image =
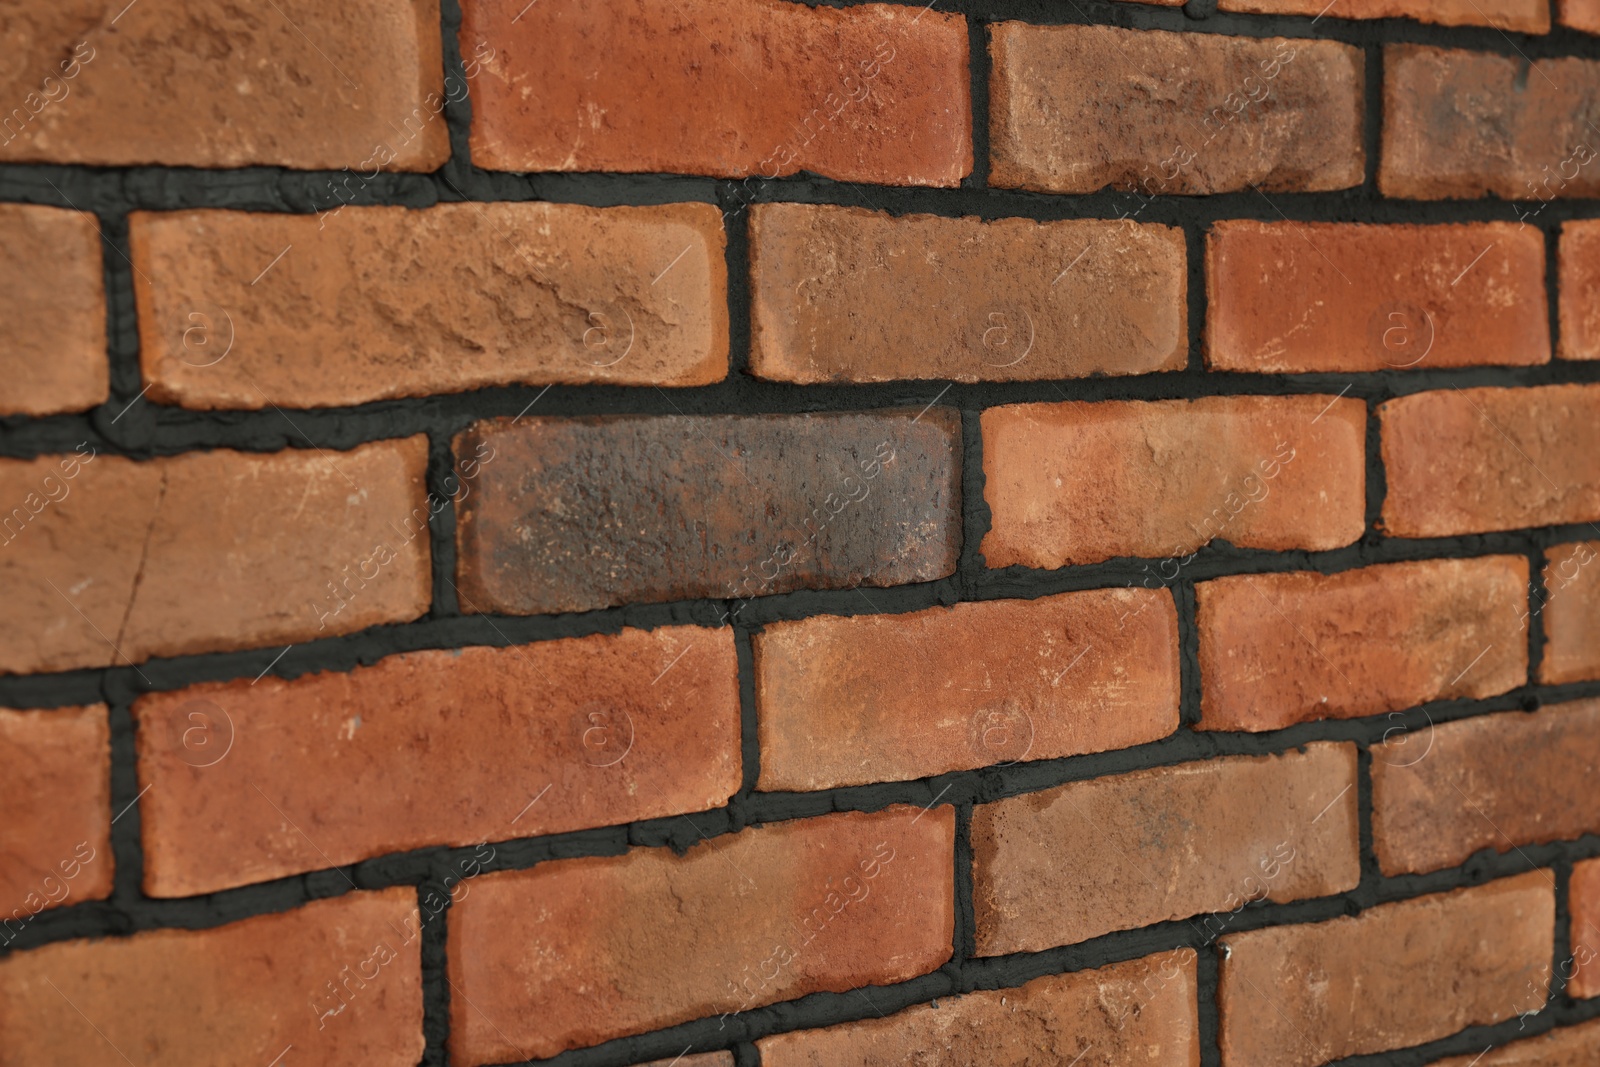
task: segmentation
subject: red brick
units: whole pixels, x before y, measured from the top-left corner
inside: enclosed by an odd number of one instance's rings
[[[1550,30],[1549,10],[1543,0],[1336,0],[1331,5],[1324,0],[1220,0],[1219,10],[1274,15],[1309,15],[1340,19],[1410,18],[1421,22],[1449,26],[1489,26],[1500,30],[1543,34]]]
[[[1437,537],[1600,520],[1600,386],[1556,385],[1540,387],[1451,389],[1419,393],[1386,402],[1378,407],[1387,489],[1381,524],[1392,537]]]
[[[1546,684],[1556,684],[1600,678],[1600,567],[1591,566],[1600,556],[1600,540],[1554,546],[1546,551],[1547,562],[1542,573],[1546,597],[1539,606],[1546,640],[1539,672],[1540,681]]]
[[[523,0],[464,0],[461,42],[488,38],[499,51],[473,89],[472,155],[474,163],[492,170],[668,172],[734,177],[790,175],[805,170],[836,179],[883,184],[955,186],[972,168],[967,26],[963,17],[911,5],[870,4],[842,9],[798,5],[780,0],[618,0],[600,5],[578,0],[546,0],[527,8]]]
[[[193,895],[432,845],[456,846],[622,823],[722,806],[740,786],[740,717],[732,631],[673,627],[501,648],[478,647],[397,655],[349,672],[199,685],[137,700],[140,782],[151,790],[141,802],[146,894],[161,897]],[[542,694],[530,708],[527,693]]]
[[[471,1065],[534,1058],[719,1013],[724,1015],[816,992],[894,983],[931,971],[950,957],[953,945],[953,809],[895,806],[873,814],[845,813],[760,827],[696,844],[682,858],[662,849],[634,849],[623,855],[547,862],[529,870],[488,874],[475,881],[471,895],[448,912],[452,1062]]]
[[[37,913],[50,908],[110,896],[114,863],[110,843],[110,748],[106,705],[22,711],[0,708],[0,764],[8,769],[0,790],[0,808],[6,815],[0,826],[0,853],[6,860],[0,867],[0,946],[13,940]]]
[[[1600,0],[1557,0],[1557,17],[1562,26],[1568,26],[1590,34],[1600,34]]]
[[[1592,786],[1600,766],[1600,700],[1553,705],[1531,715],[1520,710],[1428,726],[1403,745],[1397,736],[1373,748],[1373,839],[1380,866],[1388,874],[1419,873],[1458,865],[1482,848],[1504,853],[1518,847],[1577,837],[1600,830],[1600,799]]]
[[[981,416],[986,499],[993,521],[980,546],[990,568],[1019,564],[1042,569],[1097,562],[1118,556],[1169,557],[1158,567],[1162,581],[1172,581],[1195,550],[1216,538],[1249,548],[1323,550],[1357,541],[1364,529],[1364,406],[1360,400],[1307,395],[1279,397],[1211,397],[1189,401],[1022,404],[988,409]]]
[[[1309,572],[1229,576],[1196,585],[1203,689],[1201,727],[1222,730],[1273,730],[1312,720],[1351,718],[1398,710],[1433,700],[1497,695],[1526,683],[1528,660],[1523,618],[1527,608],[1528,566],[1524,556],[1492,556],[1384,564],[1328,575]]]
[[[210,167],[277,165],[302,169],[359,169],[370,177],[380,168],[428,172],[444,162],[449,153],[441,92],[461,100],[467,86],[456,77],[444,82],[438,0],[364,0],[330,5],[307,0],[276,0],[266,10],[192,0],[139,3],[117,12],[98,0],[63,0],[12,8],[7,15],[8,75],[0,80],[8,125],[0,137],[0,161]]]
[[[726,270],[720,213],[706,204],[603,208],[539,203],[441,204],[432,208],[356,207],[322,216],[206,211],[132,214],[130,236],[141,333],[141,362],[152,401],[203,409],[338,406],[520,383],[699,385],[719,380],[727,374]]]
[[[1098,219],[1053,221],[905,216],[827,205],[771,204],[751,209],[752,373],[763,378],[809,384],[834,381],[875,382],[903,379],[1018,380],[1137,374],[1183,368],[1187,357],[1185,245],[1181,229]]]
[[[1495,1023],[1544,1006],[1553,943],[1554,901],[1550,872],[1537,870],[1477,887],[1379,905],[1358,915],[1310,925],[1271,927],[1226,937],[1219,986],[1222,1062],[1232,1067],[1309,1067],[1345,1057],[1421,1044],[1474,1025]]]
[[[893,1015],[825,1028],[780,1034],[757,1041],[764,1067],[902,1067],[1024,1067],[1044,1062],[1082,1067],[1115,1067],[1135,1063],[1196,1067],[1200,1064],[1196,985],[1196,954],[1189,948],[1086,971],[1037,978],[1018,988],[978,991],[911,1007]]]
[[[1600,1048],[1600,1022],[1592,1021],[1551,1031],[1538,1037],[1521,1039],[1477,1055],[1464,1055],[1434,1062],[1433,1067],[1590,1067],[1594,1063],[1596,1050]]]
[[[455,439],[457,457],[490,449],[496,461],[485,464],[477,488],[457,509],[461,603],[467,611],[524,614],[586,610],[627,603],[707,597],[750,597],[799,589],[892,585],[936,579],[954,573],[960,542],[959,415],[947,408],[810,415],[700,416],[499,419],[477,423]]]
[[[1208,315],[1205,356],[1211,369],[1259,372],[1365,371],[1492,364],[1531,365],[1550,361],[1543,235],[1536,229],[1505,222],[1422,226],[1240,221],[1217,222],[1210,233],[1207,250]]]
[[[423,483],[428,444],[419,436],[369,443],[343,453],[311,448],[263,455],[221,449],[138,462],[92,451],[0,462],[1,543],[0,586],[8,590],[7,612],[0,616],[0,672],[19,673],[121,665],[149,658],[282,644],[415,619],[429,607],[430,553]]]
[[[1573,955],[1568,967],[1571,979],[1566,987],[1567,995],[1579,998],[1589,998],[1600,994],[1600,943],[1600,859],[1590,859],[1573,864],[1569,887],[1570,939]]]
[[[1099,935],[1212,912],[1232,911],[1262,897],[1279,903],[1351,890],[1359,881],[1356,751],[1348,744],[1314,743],[1302,751],[1263,757],[1228,757],[1077,782],[976,807],[971,824],[977,954],[1002,955],[1077,943]],[[1208,939],[1224,928],[1232,916],[1206,921]]]
[[[358,1063],[378,1067],[416,1064],[423,1051],[420,945],[415,890],[400,887],[312,902],[293,911],[253,918],[205,930],[155,930],[123,938],[68,941],[0,959],[0,1028],[7,1036],[0,1063],[96,1067],[122,1062],[187,1067],[225,1063],[267,1065],[293,1047],[283,1064],[329,1065]]]
[[[1378,181],[1385,196],[1415,199],[1476,198],[1488,193],[1507,200],[1527,201],[1600,195],[1600,174],[1588,103],[1600,88],[1600,62],[1575,58],[1542,58],[1531,68],[1524,57],[1394,43],[1384,49],[1384,112]],[[1533,218],[1541,208],[1514,211],[1519,218]]]
[[[1089,193],[1109,185],[1155,193],[1218,193],[1259,187],[1268,191],[1315,191],[1356,187],[1363,179],[1362,107],[1363,59],[1358,48],[1334,42],[1241,37],[1090,26],[1039,26],[1007,21],[991,27],[991,184],[1046,192]]]
[[[1600,220],[1575,220],[1562,224],[1558,246],[1560,283],[1559,319],[1560,339],[1558,355],[1567,360],[1600,360]],[[1597,0],[1597,19],[1600,19],[1600,0]]]
[[[106,311],[98,221],[92,214],[24,204],[0,204],[0,320],[5,323],[5,343],[0,348],[0,373],[6,384],[0,396],[0,415],[44,415],[87,410],[107,400],[110,372],[106,349]]]
[[[1175,605],[1167,590],[1111,589],[1068,593],[1030,601],[1006,600],[959,604],[900,615],[826,616],[770,624],[754,640],[761,760],[759,789],[811,790],[926,777],[950,771],[1025,760],[1050,759],[1141,744],[1173,734],[1179,723],[1178,633]]]

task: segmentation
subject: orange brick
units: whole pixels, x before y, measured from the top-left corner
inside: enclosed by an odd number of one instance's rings
[[[1466,1055],[1435,1061],[1431,1067],[1590,1067],[1594,1063],[1596,1049],[1600,1049],[1600,1022],[1592,1021],[1554,1030],[1538,1037],[1521,1039],[1477,1055]]]
[[[6,387],[0,395],[0,415],[44,415],[87,410],[107,400],[110,372],[106,349],[106,310],[98,220],[88,213],[21,204],[0,204],[0,320],[6,324],[0,364]]]
[[[1526,682],[1528,658],[1522,619],[1527,607],[1528,567],[1523,556],[1494,556],[1385,564],[1328,575],[1306,572],[1225,577],[1197,585],[1203,729],[1268,731],[1311,720],[1351,718],[1398,710],[1431,700],[1498,695]]]
[[[1600,34],[1600,0],[1557,0],[1557,13],[1559,22],[1564,26],[1568,26],[1590,34]]]
[[[1600,360],[1600,220],[1577,220],[1562,224],[1558,246],[1560,285],[1559,316],[1560,341],[1558,355],[1567,360]],[[1597,22],[1600,22],[1600,0],[1596,0]]]
[[[1566,972],[1571,979],[1566,987],[1568,995],[1579,998],[1589,998],[1600,994],[1600,932],[1600,858],[1574,863],[1569,885],[1570,939],[1573,955]]]
[[[1493,364],[1532,365],[1550,361],[1550,345],[1544,281],[1544,245],[1541,231],[1511,223],[1414,226],[1232,220],[1215,223],[1207,242],[1207,365],[1213,369],[1258,372],[1363,371]]]
[[[980,547],[990,568],[1018,564],[1040,568],[1097,562],[1119,556],[1166,557],[1159,569],[1162,580],[1172,581],[1193,551],[1217,538],[1245,547],[1275,549],[1331,549],[1355,542],[1364,530],[1364,406],[1359,400],[1308,395],[1285,397],[1210,397],[1191,401],[1038,403],[989,408],[981,416],[985,494],[993,522]]]
[[[527,870],[483,875],[448,916],[452,1062],[474,1065],[540,1057],[713,1014],[730,1014],[811,993],[898,982],[929,972],[949,958],[953,947],[953,809],[894,806],[873,814],[845,813],[759,827],[694,845],[682,858],[661,849],[635,849],[621,856],[555,861]]]
[[[1540,608],[1546,641],[1539,671],[1540,681],[1548,685],[1600,678],[1600,567],[1592,566],[1600,556],[1600,540],[1554,546],[1546,552],[1547,563],[1543,569],[1545,599]]]
[[[1364,19],[1407,18],[1422,22],[1448,26],[1489,26],[1499,30],[1543,34],[1550,30],[1549,8],[1540,0],[1336,0],[1332,5],[1323,0],[1220,0],[1219,10],[1272,15],[1308,15],[1338,19]]]

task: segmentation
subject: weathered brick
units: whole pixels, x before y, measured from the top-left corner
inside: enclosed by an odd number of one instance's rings
[[[1326,0],[1220,0],[1219,10],[1274,15],[1309,15],[1340,19],[1410,18],[1421,22],[1449,26],[1489,26],[1500,30],[1543,34],[1550,30],[1549,7],[1541,0],[1335,0],[1331,3]]]
[[[1560,294],[1559,305],[1559,357],[1570,360],[1600,360],[1600,220],[1575,220],[1562,224],[1558,246]],[[1597,0],[1597,18],[1600,18],[1600,0]]]
[[[408,653],[348,672],[199,685],[137,700],[140,781],[151,789],[141,802],[146,893],[159,898],[203,893],[432,845],[460,846],[710,809],[725,804],[740,785],[740,717],[732,631],[676,627],[513,646]]]
[[[464,0],[461,42],[488,38],[499,50],[473,88],[471,150],[474,163],[493,170],[669,172],[735,177],[775,177],[805,170],[844,181],[954,187],[972,168],[967,29],[963,17],[911,5],[870,4],[842,9],[797,5],[779,0],[621,0],[598,5],[578,0]]]
[[[826,616],[770,624],[753,639],[761,758],[760,789],[811,790],[924,777],[999,763],[1055,758],[1136,745],[1168,736],[1179,727],[1179,675],[1176,607],[1167,590],[1109,589],[1067,593],[1030,601],[1002,600],[937,607],[904,615]]]
[[[1545,58],[1532,66],[1522,57],[1409,44],[1390,44],[1384,54],[1384,114],[1378,181],[1384,195],[1415,199],[1476,198],[1488,193],[1507,200],[1527,201],[1600,195],[1600,173],[1593,124],[1600,119],[1600,62],[1576,58]],[[1541,209],[1517,210],[1518,218],[1530,218]]]
[[[98,1067],[121,1062],[196,1067],[218,1064],[326,1064],[413,1065],[423,1052],[420,940],[415,890],[399,887],[377,892],[358,892],[206,930],[154,930],[123,938],[68,941],[14,954],[0,961],[0,1031],[7,1035],[0,1060],[7,1067],[47,1063],[64,1067]]]
[[[1600,0],[1557,0],[1557,17],[1562,26],[1568,26],[1590,34],[1600,34]]]
[[[1574,954],[1570,966],[1571,979],[1565,988],[1569,996],[1587,998],[1600,995],[1600,858],[1573,863],[1571,879],[1569,884],[1570,942]]]
[[[908,1008],[893,1015],[825,1028],[780,1034],[757,1041],[764,1067],[968,1067],[1025,1067],[1046,1062],[1081,1067],[1115,1067],[1135,1063],[1182,1065],[1199,1064],[1196,955],[1190,948],[1086,971],[1037,978],[1017,988],[977,991]]]
[[[106,349],[106,311],[99,225],[93,214],[25,204],[0,204],[0,321],[5,323],[4,345],[0,347],[0,373],[5,383],[0,393],[0,415],[44,415],[87,410],[107,400],[110,372]]]
[[[367,443],[345,453],[310,448],[263,455],[221,449],[137,462],[92,451],[0,462],[1,525],[0,586],[8,590],[7,610],[0,617],[0,672],[17,673],[119,665],[148,658],[262,646],[353,632],[374,624],[408,621],[428,610],[430,581],[429,504],[423,501],[427,440],[420,436]]]
[[[1594,1063],[1596,1049],[1600,1049],[1600,1022],[1591,1021],[1554,1030],[1541,1036],[1514,1041],[1489,1051],[1434,1061],[1432,1067],[1590,1067]]]
[[[1322,550],[1357,541],[1364,529],[1365,406],[1359,400],[1317,395],[1274,397],[1211,397],[1186,401],[1021,404],[987,409],[981,416],[985,494],[993,522],[980,547],[990,568],[1020,564],[1041,569],[1096,562],[1119,556],[1168,557],[1160,567],[1162,580],[1171,581],[1195,550],[1217,538],[1248,548]]]
[[[1592,566],[1600,556],[1600,540],[1554,546],[1546,551],[1547,562],[1543,569],[1544,601],[1538,606],[1546,639],[1539,671],[1540,681],[1548,685],[1600,678],[1600,567]]]
[[[734,1067],[734,1061],[731,1053],[726,1051],[689,1055],[681,1055],[675,1058],[655,1060],[639,1065],[639,1067]]]
[[[592,208],[568,203],[440,204],[431,208],[355,207],[322,217],[209,210],[131,215],[130,237],[141,332],[141,361],[152,400],[194,408],[333,407],[518,383],[700,385],[727,374],[726,270],[720,213],[709,204]]]
[[[1230,1067],[1309,1067],[1345,1057],[1421,1044],[1474,1025],[1495,1023],[1544,1006],[1553,944],[1554,896],[1549,871],[1537,870],[1477,887],[1379,905],[1358,915],[1315,924],[1264,928],[1225,937],[1219,987],[1222,1061]]]
[[[0,138],[0,161],[210,167],[261,165],[366,171],[363,186],[379,169],[428,171],[449,157],[443,93],[458,101],[468,90],[458,76],[444,82],[438,0],[361,0],[333,5],[306,0],[276,0],[265,9],[187,0],[131,4],[119,11],[97,0],[62,0],[58,3],[17,5],[7,11],[8,76],[0,79],[0,97],[8,108]]]
[[[1436,537],[1600,520],[1600,386],[1558,385],[1541,387],[1449,389],[1412,394],[1380,404],[1381,452],[1388,482],[1381,523],[1392,537]]]
[[[812,415],[617,417],[480,421],[455,439],[457,457],[488,447],[498,459],[484,466],[477,489],[457,510],[461,603],[468,612],[536,613],[586,610],[624,603],[707,597],[749,597],[798,589],[891,585],[936,579],[953,573],[960,544],[959,416],[947,408],[907,410]]]
[[[1455,225],[1375,225],[1232,220],[1215,223],[1208,240],[1206,360],[1211,369],[1259,372],[1366,371],[1493,364],[1531,365],[1550,361],[1543,233],[1510,222]]]
[[[1521,710],[1426,726],[1413,738],[1394,737],[1373,748],[1373,839],[1380,866],[1388,874],[1419,873],[1457,865],[1482,848],[1504,853],[1514,848],[1600,832],[1600,798],[1592,786],[1600,764],[1600,699],[1553,705],[1530,715]]]
[[[1235,37],[1096,26],[1040,26],[1004,21],[991,27],[991,183],[998,186],[1064,193],[1088,193],[1109,185],[1155,193],[1212,193],[1258,188],[1270,191],[1311,191],[1347,188],[1360,184],[1365,169],[1362,136],[1363,57],[1358,49],[1338,42]]]
[[[13,940],[39,911],[111,895],[114,862],[110,845],[110,748],[106,705],[46,710],[0,710],[0,765],[8,769],[0,791],[0,808],[6,815],[0,826],[0,853],[6,860],[0,867],[0,947]]]
[[[1183,368],[1188,354],[1184,234],[1174,227],[1103,220],[1050,221],[902,216],[829,205],[771,204],[751,210],[752,371],[757,377],[809,384],[834,381],[875,382],[903,379],[1018,380],[1136,374]]]
[[[1314,743],[1303,751],[1263,757],[1229,757],[1077,782],[976,807],[972,820],[976,945],[979,955],[1001,955],[1076,943],[1107,933],[1213,912],[1233,911],[1252,900],[1266,898],[1280,903],[1350,890],[1359,882],[1356,752],[1350,744]],[[1206,921],[1210,936],[1225,927],[1231,915]]]
[[[1528,655],[1523,620],[1527,607],[1528,563],[1519,555],[1384,564],[1327,575],[1311,572],[1228,576],[1196,585],[1202,684],[1202,729],[1270,731],[1308,720],[1352,718],[1398,710],[1433,700],[1497,695],[1527,682]]]
[[[898,982],[933,970],[952,955],[954,810],[895,806],[876,813],[846,813],[769,825],[698,843],[682,858],[664,849],[634,849],[620,856],[560,860],[522,871],[488,873],[475,881],[470,896],[448,911],[449,979],[452,985],[451,1061],[470,1065],[533,1058],[718,1013],[725,1015],[807,994]]]

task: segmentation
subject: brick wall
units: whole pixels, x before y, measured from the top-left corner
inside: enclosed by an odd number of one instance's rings
[[[977,0],[810,6],[800,0],[297,0],[234,6],[194,0],[13,0],[0,21],[0,983],[0,1067],[104,1065],[903,1065],[1579,1067],[1600,1054],[1600,297],[1600,5],[1590,0]]]

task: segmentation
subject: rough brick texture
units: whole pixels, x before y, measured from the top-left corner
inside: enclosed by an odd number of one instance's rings
[[[1600,385],[1559,385],[1542,387],[1449,389],[1415,394],[1383,403],[1378,410],[1387,483],[1382,522],[1389,535],[1400,537],[1439,537],[1552,524],[1592,522],[1600,518]]]
[[[1592,126],[1600,117],[1600,62],[1574,58],[1541,58],[1532,72],[1522,57],[1409,44],[1390,44],[1384,54],[1384,113],[1378,184],[1386,196],[1419,199],[1478,197],[1488,193],[1510,201],[1546,201],[1555,197],[1593,197],[1600,193],[1600,166],[1595,166],[1598,143]],[[1538,207],[1516,209],[1518,217],[1538,214]]]
[[[1000,955],[1079,942],[1103,934],[1211,912],[1230,912],[1257,898],[1282,902],[1349,891],[1359,880],[1355,747],[1349,745],[1317,743],[1303,751],[1265,757],[1231,757],[1081,781],[976,807],[972,823],[976,944],[979,955]],[[1211,935],[1227,926],[1228,915],[1207,921]]]
[[[1045,1062],[1083,1067],[1117,1067],[1137,1063],[1198,1067],[1200,1044],[1196,1006],[1196,956],[1192,949],[1181,950],[1067,975],[1047,975],[1012,989],[979,991],[911,1007],[892,1015],[827,1028],[778,1034],[758,1041],[763,1067],[864,1067],[1024,1067]]]
[[[1561,228],[1558,246],[1560,281],[1559,317],[1560,339],[1558,356],[1571,360],[1600,360],[1600,221],[1580,220],[1565,222]]]
[[[1592,1021],[1558,1029],[1540,1036],[1515,1041],[1476,1055],[1467,1055],[1434,1061],[1433,1067],[1589,1067],[1594,1062],[1596,1049],[1600,1047],[1600,1022]]]
[[[1600,832],[1600,798],[1592,786],[1600,766],[1600,699],[1555,705],[1532,714],[1514,711],[1423,727],[1403,745],[1398,735],[1373,748],[1373,836],[1380,867],[1390,874],[1424,872],[1461,863],[1481,848],[1503,853],[1518,847]]]
[[[809,384],[832,381],[871,382],[901,379],[1018,380],[1137,374],[1183,368],[1187,357],[1185,246],[1182,232],[1174,227],[1103,220],[951,219],[925,215],[900,217],[850,207],[778,204],[755,206],[751,212],[752,373],[765,378]]]
[[[1044,568],[1096,562],[1119,556],[1167,557],[1159,571],[1170,582],[1195,550],[1216,538],[1253,549],[1331,549],[1355,542],[1363,531],[1365,407],[1359,400],[1312,395],[1287,397],[1213,397],[1190,401],[1029,404],[990,408],[981,415],[985,493],[993,522],[980,547],[990,568],[1018,564]]]
[[[732,1053],[725,1051],[710,1053],[682,1055],[676,1057],[651,1061],[639,1067],[735,1067]]]
[[[496,460],[481,467],[477,490],[458,507],[459,581],[463,608],[473,612],[537,613],[585,610],[629,602],[711,597],[750,597],[802,588],[885,586],[940,578],[953,572],[960,544],[959,416],[948,409],[932,408],[920,413],[911,410],[817,415],[637,417],[505,420],[479,423],[456,438],[457,457],[490,449]]]
[[[18,711],[0,708],[0,764],[8,769],[0,793],[0,808],[6,815],[0,826],[0,853],[6,860],[0,867],[0,946],[12,941],[37,914],[47,909],[107,897],[112,890],[113,860],[110,844],[110,759],[109,731],[105,704],[49,710]]]
[[[461,100],[467,88],[457,77],[444,84],[438,0],[363,0],[329,5],[310,0],[278,0],[264,9],[185,0],[112,6],[97,0],[63,0],[59,3],[12,5],[7,10],[8,75],[0,79],[0,98],[9,110],[0,115],[0,161],[211,167],[274,165],[305,169],[434,170],[449,154],[442,92]]]
[[[1553,941],[1554,899],[1550,871],[1537,870],[1481,886],[1376,906],[1359,915],[1308,925],[1264,928],[1225,937],[1219,984],[1222,1060],[1231,1067],[1311,1067],[1344,1057],[1422,1044],[1473,1025],[1494,1023],[1544,1006]]]
[[[1328,575],[1311,572],[1229,576],[1196,586],[1202,685],[1202,728],[1225,730],[1270,730],[1316,719],[1357,717],[1398,710],[1431,700],[1486,697],[1511,690],[1527,680],[1528,654],[1523,619],[1527,610],[1528,564],[1523,556],[1494,556],[1386,564]]]
[[[1573,997],[1586,998],[1600,995],[1600,858],[1574,863],[1569,888],[1570,936],[1573,958],[1568,969],[1571,977],[1565,991]]]
[[[1357,186],[1363,177],[1362,110],[1363,60],[1357,48],[1332,42],[1128,30],[1103,26],[1037,26],[1006,21],[991,28],[991,181],[994,185],[1062,193],[1088,193],[1109,185],[1155,193],[1214,193],[1258,188],[1270,191],[1332,190]]]
[[[739,1011],[816,992],[898,982],[932,970],[949,958],[952,948],[954,813],[947,805],[926,810],[896,805],[874,814],[846,813],[760,827],[697,844],[682,858],[660,849],[637,849],[620,856],[562,860],[523,871],[484,875],[449,915],[449,979],[460,996],[452,996],[451,1060],[471,1065],[534,1058],[696,1018]]]
[[[721,379],[727,372],[726,272],[720,214],[704,203],[615,208],[519,203],[441,205],[419,211],[396,207],[352,207],[322,216],[209,211],[134,214],[129,226],[141,331],[140,358],[153,401],[198,408],[319,407],[522,383],[700,385]]]
[[[1544,599],[1539,606],[1546,640],[1539,671],[1540,680],[1548,685],[1600,678],[1600,567],[1593,566],[1600,557],[1600,542],[1590,541],[1553,546],[1546,551],[1547,562],[1543,570]]]
[[[1544,240],[1539,230],[1509,222],[1437,226],[1231,221],[1215,223],[1208,238],[1206,360],[1211,369],[1256,372],[1373,371],[1494,364],[1525,365],[1549,361],[1550,344],[1544,285]]]
[[[473,87],[472,159],[477,165],[496,170],[670,172],[736,177],[790,175],[803,169],[841,180],[890,184],[952,186],[970,171],[972,163],[967,31],[964,18],[917,6],[872,4],[843,9],[801,6],[776,0],[627,0],[597,5],[580,0],[465,0],[462,43],[487,38],[499,49]]]
[[[1075,592],[1030,601],[1004,600],[933,608],[904,615],[827,616],[770,624],[754,640],[762,790],[810,790],[931,776],[948,771],[1101,751],[1157,740],[1177,730],[1179,689],[1177,614],[1168,591],[1116,589]]]
[[[99,225],[94,216],[81,212],[18,204],[0,204],[0,318],[5,330],[0,349],[0,376],[5,380],[0,395],[0,415],[41,415],[86,410],[106,400],[109,386],[109,365],[106,353],[106,311]]]
[[[1219,9],[1223,11],[1276,15],[1307,15],[1343,19],[1408,18],[1423,22],[1449,26],[1490,26],[1501,30],[1544,34],[1550,27],[1549,6],[1541,0],[1332,0],[1220,0]]]
[[[431,845],[464,845],[613,824],[722,806],[740,785],[737,675],[731,631],[674,627],[516,646],[408,653],[344,673],[202,685],[142,698],[135,704],[141,782],[151,787],[141,806],[146,893],[164,897],[207,892]]]
[[[425,437],[370,442],[347,452],[306,449],[259,455],[220,449],[140,462],[83,451],[28,460],[0,460],[0,500],[16,503],[1,519],[0,584],[9,590],[7,610],[0,618],[0,673],[124,665],[148,658],[303,641],[416,618],[429,608],[429,551],[424,483]]]
[[[401,886],[377,892],[358,892],[210,929],[149,931],[127,938],[68,941],[12,955],[0,962],[0,1029],[6,1036],[0,1060],[7,1067],[46,1063],[66,1067],[98,1067],[121,1062],[192,1067],[222,1063],[267,1065],[294,1046],[285,1063],[330,1064],[362,1063],[382,1067],[411,1067],[423,1053],[420,935],[415,890]]]
[[[1557,0],[1557,13],[1560,23],[1590,34],[1600,34],[1600,0]]]

